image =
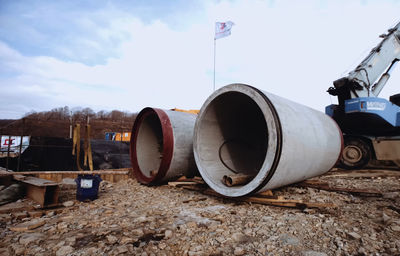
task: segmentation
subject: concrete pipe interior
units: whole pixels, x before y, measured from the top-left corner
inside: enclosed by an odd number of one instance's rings
[[[208,104],[201,117],[201,121],[199,127],[196,132],[197,145],[196,149],[201,168],[207,179],[214,182],[217,181],[215,185],[219,187],[226,186],[222,183],[224,176],[235,175],[241,175],[256,176],[262,167],[265,160],[268,148],[268,129],[266,120],[263,112],[255,101],[251,96],[241,92],[234,91],[224,93],[219,95]],[[250,179],[240,185],[231,189],[239,189],[249,183]]]
[[[139,114],[136,119],[132,129],[131,146],[131,159],[134,176],[142,183],[149,184],[156,183],[162,180],[167,172],[171,162],[173,147],[173,140],[172,129],[169,118],[163,110],[152,108],[144,108]]]
[[[162,159],[163,151],[163,137],[161,124],[157,114],[153,112],[143,117],[141,124],[138,128],[138,134],[136,142],[137,161],[142,174],[147,177],[151,177],[155,175],[159,168]]]

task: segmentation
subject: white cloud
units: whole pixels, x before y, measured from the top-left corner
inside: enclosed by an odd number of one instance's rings
[[[8,75],[0,76],[0,88],[7,91],[7,99],[16,99],[13,105],[2,104],[2,118],[17,117],[33,109],[40,111],[66,105],[89,107],[108,110],[119,109],[137,111],[146,106],[169,108],[177,107],[189,109],[200,108],[205,99],[212,91],[213,51],[213,30],[215,21],[231,20],[235,22],[231,36],[217,41],[217,87],[236,82],[247,83],[322,111],[331,102],[326,90],[351,64],[356,65],[378,41],[377,37],[397,20],[399,3],[372,1],[364,4],[352,1],[310,1],[306,2],[286,1],[267,2],[259,1],[223,1],[216,4],[208,3],[202,14],[196,13],[191,20],[187,20],[188,14],[183,15],[185,25],[179,29],[157,19],[150,23],[146,23],[123,12],[114,10],[108,14],[106,9],[99,12],[107,21],[107,26],[102,27],[85,18],[78,20],[81,25],[94,30],[95,38],[102,41],[97,42],[89,35],[79,34],[76,39],[83,48],[111,53],[104,63],[91,66],[75,61],[67,61],[48,56],[28,57],[0,42],[0,66]],[[384,97],[397,91],[396,86],[389,85],[384,90]],[[65,56],[78,54],[62,46],[56,50],[65,52]],[[398,84],[399,79],[396,71],[392,80]]]
[[[221,14],[223,20],[232,20],[237,24],[233,29],[231,38],[218,41],[218,49],[217,68],[220,73],[219,77],[226,77],[223,82],[228,83],[236,81],[251,83],[260,88],[323,111],[324,107],[330,103],[329,95],[325,92],[333,81],[346,74],[345,70],[353,64],[352,68],[361,61],[360,56],[364,57],[378,43],[378,35],[386,31],[398,18],[398,11],[399,4],[381,1],[371,2],[365,5],[352,1],[325,1],[325,5],[319,5],[320,1],[278,1],[272,7],[267,3],[259,1],[250,2],[246,1],[239,1],[232,4],[224,2],[216,6],[212,15],[216,17]]]
[[[14,50],[2,44],[1,53],[8,56],[4,64],[9,68],[22,74],[10,81],[24,90],[17,93],[38,94],[49,99],[47,103],[51,102],[60,105],[89,106],[99,110],[104,108],[110,110],[114,108],[137,111],[146,106],[155,106],[169,108],[187,106],[191,108],[199,108],[207,95],[198,85],[208,83],[206,74],[208,63],[212,61],[212,56],[196,46],[199,42],[190,33],[182,34],[173,31],[164,24],[158,21],[146,26],[137,20],[133,19],[126,26],[132,30],[131,40],[124,43],[120,50],[122,57],[118,59],[109,59],[106,65],[89,66],[75,62],[66,62],[50,57],[43,56],[37,57],[25,57]],[[37,110],[44,110],[49,108],[49,104],[43,104],[43,108]],[[31,101],[36,100],[33,96]]]

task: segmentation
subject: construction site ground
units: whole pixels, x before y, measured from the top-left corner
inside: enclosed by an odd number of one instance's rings
[[[307,255],[311,256],[334,255],[400,255],[400,171],[376,170],[345,171],[334,170],[325,175],[300,184],[289,186],[272,191],[272,196],[258,197],[252,201],[245,198],[234,200],[213,195],[201,182],[184,181],[158,187],[149,187],[139,184],[133,179],[122,180],[116,183],[102,182],[99,191],[99,199],[89,202],[81,202],[65,197],[63,206],[59,208],[0,214],[0,255],[202,255]]]

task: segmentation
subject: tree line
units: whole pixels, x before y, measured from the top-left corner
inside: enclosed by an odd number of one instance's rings
[[[37,112],[35,111],[31,111],[25,114],[23,118],[29,119],[45,121],[54,120],[71,120],[75,122],[78,121],[85,121],[89,118],[91,120],[99,120],[119,122],[133,122],[136,116],[136,113],[131,113],[123,111],[115,110],[109,111],[101,110],[97,112],[94,111],[90,108],[75,108],[71,109],[67,106],[63,107],[55,108],[48,111]]]

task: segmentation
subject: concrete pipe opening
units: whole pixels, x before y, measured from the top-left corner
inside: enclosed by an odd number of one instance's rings
[[[195,120],[195,115],[167,110],[163,110],[154,108],[144,108],[138,115],[135,121],[132,129],[131,144],[131,159],[134,176],[140,183],[153,185],[159,184],[183,175],[190,176],[195,169],[194,165],[192,146],[192,137]]]
[[[236,92],[229,92],[219,96],[208,105],[207,112],[203,117],[208,122],[203,124],[199,130],[199,138],[200,144],[209,142],[216,143],[212,149],[219,151],[212,154],[204,164],[204,168],[209,169],[216,168],[215,171],[208,173],[212,179],[221,180],[226,175],[236,174],[255,175],[260,169],[264,161],[267,150],[268,136],[268,130],[264,116],[261,110],[251,97],[242,93]],[[203,155],[208,153],[209,147],[199,147],[199,154]],[[218,162],[218,168],[214,165]]]
[[[334,121],[324,114],[306,107],[271,94],[266,93],[247,85],[239,84],[233,84],[222,88],[212,94],[203,105],[196,122],[194,136],[194,154],[197,166],[203,178],[209,186],[219,193],[228,196],[236,197],[259,192],[306,179],[328,171],[335,163],[339,157],[341,146],[341,133]],[[322,150],[323,154],[317,153],[316,157],[328,158],[323,160],[319,159],[317,164],[306,164],[298,168],[302,161],[312,161],[312,155]],[[328,136],[335,141],[329,146]],[[319,129],[325,125],[329,128]],[[309,152],[301,152],[310,148]]]

